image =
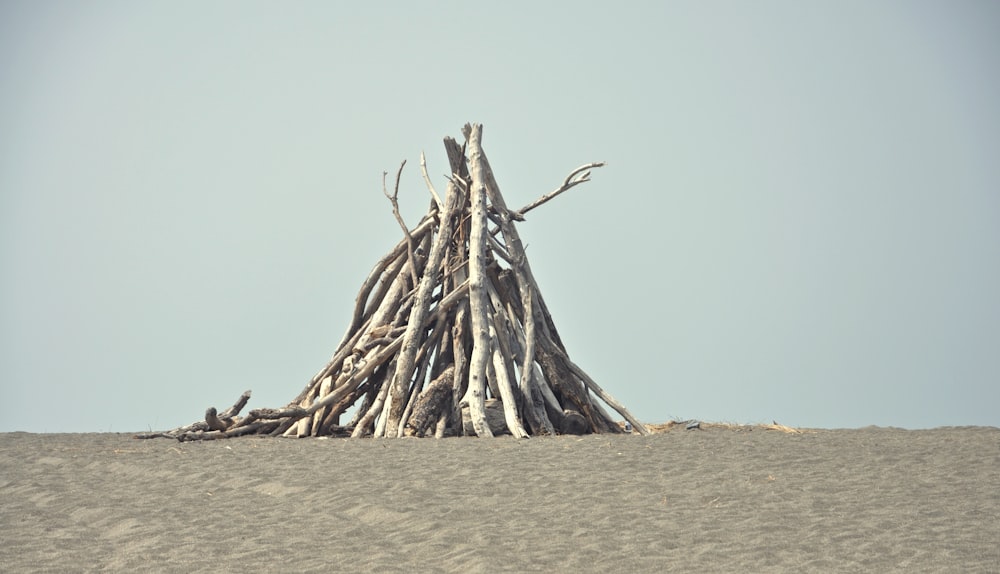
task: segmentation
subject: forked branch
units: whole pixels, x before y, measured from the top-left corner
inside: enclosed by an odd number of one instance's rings
[[[533,202],[516,211],[511,212],[512,218],[518,221],[524,221],[524,214],[549,201],[557,196],[579,184],[590,181],[590,169],[605,166],[607,162],[593,162],[581,166],[572,171],[565,179],[561,186],[555,190],[542,196]]]
[[[410,271],[413,284],[416,285],[418,281],[418,276],[416,267],[415,250],[413,242],[413,238],[399,211],[398,196],[401,173],[406,163],[404,158],[397,172],[394,190],[392,196],[387,192],[385,182],[387,172],[383,172],[383,193],[389,200],[392,206],[394,216],[401,228],[407,241],[408,256],[410,264]]]

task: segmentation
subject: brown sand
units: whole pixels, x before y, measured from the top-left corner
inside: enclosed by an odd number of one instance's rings
[[[950,428],[921,431],[873,428],[792,434],[760,429],[682,430],[649,436],[600,436],[481,440],[472,438],[377,440],[244,438],[202,443],[178,443],[168,439],[140,440],[117,434],[0,434],[0,571],[312,572],[572,572],[1000,572],[1000,428]]]

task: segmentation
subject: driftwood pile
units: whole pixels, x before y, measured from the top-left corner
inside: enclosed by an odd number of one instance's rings
[[[569,358],[533,276],[514,222],[523,220],[526,213],[576,185],[589,181],[590,171],[604,163],[590,163],[572,171],[559,188],[516,211],[507,207],[481,145],[482,125],[465,125],[463,146],[451,137],[444,140],[452,174],[442,199],[431,184],[422,155],[421,166],[432,200],[428,214],[411,230],[400,217],[397,201],[399,173],[393,195],[384,189],[405,237],[375,265],[357,295],[352,321],[333,356],[290,404],[281,409],[254,409],[242,418],[238,416],[250,397],[249,390],[222,414],[210,407],[203,421],[169,431],[136,435],[140,438],[170,437],[182,440],[206,440],[244,435],[381,437],[469,435],[488,437],[507,432],[516,437],[551,434],[616,433],[623,431],[600,402],[618,412],[636,431],[646,435],[647,429]],[[352,407],[357,407],[350,422],[342,425],[341,418]]]

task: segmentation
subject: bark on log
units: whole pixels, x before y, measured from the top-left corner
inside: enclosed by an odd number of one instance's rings
[[[215,407],[210,407],[206,412],[205,417],[205,421],[210,430],[223,432],[233,425],[234,422],[232,418],[228,417],[224,418],[220,418]]]
[[[453,383],[452,395],[453,401],[452,414],[451,418],[455,421],[456,431],[460,436],[466,434],[462,422],[461,406],[462,398],[468,390],[469,371],[466,359],[466,341],[468,337],[467,314],[468,305],[463,304],[457,312],[452,336],[455,375]]]
[[[482,438],[491,438],[493,434],[486,421],[485,408],[485,398],[487,364],[492,355],[492,343],[489,336],[489,327],[486,264],[487,243],[486,190],[481,171],[480,150],[475,144],[469,151],[472,182],[469,191],[472,206],[470,224],[471,225],[469,274],[470,288],[470,316],[473,339],[473,345],[470,365],[468,401],[471,421],[476,435]],[[479,137],[474,129],[472,137]]]
[[[414,407],[413,412],[407,423],[407,436],[423,436],[426,431],[432,424],[436,424],[442,413],[447,414],[451,407],[454,375],[454,365],[446,370],[421,393]]]
[[[586,433],[588,429],[587,421],[579,411],[576,406],[568,402],[563,411],[563,417],[560,425],[560,429],[563,434],[581,435]]]
[[[491,398],[484,401],[484,415],[485,421],[490,430],[491,436],[509,435],[510,433],[506,425],[506,419],[503,406],[500,400]],[[466,435],[472,435],[476,434],[473,421],[471,417],[470,408],[467,406],[462,408],[462,420]]]

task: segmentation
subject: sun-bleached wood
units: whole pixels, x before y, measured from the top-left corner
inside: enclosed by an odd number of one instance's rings
[[[318,436],[378,437],[475,435],[486,439],[501,431],[520,438],[557,433],[622,433],[607,409],[618,413],[643,435],[648,429],[568,356],[531,268],[517,225],[531,211],[577,185],[590,181],[591,170],[605,164],[596,161],[574,169],[557,189],[515,211],[509,209],[482,146],[483,126],[471,123],[463,128],[464,144],[447,137],[444,141],[450,173],[443,199],[436,192],[428,174],[425,156],[421,154],[420,168],[432,200],[427,214],[410,230],[403,221],[398,204],[401,164],[392,193],[382,187],[404,236],[375,265],[358,290],[350,323],[331,357],[292,401],[282,409],[254,409],[241,419],[238,415],[249,399],[249,391],[222,414],[208,408],[203,419],[172,431],[142,434],[140,438],[162,436],[185,440],[211,440],[249,434],[295,437]],[[341,416],[354,406],[351,422],[341,427]]]

